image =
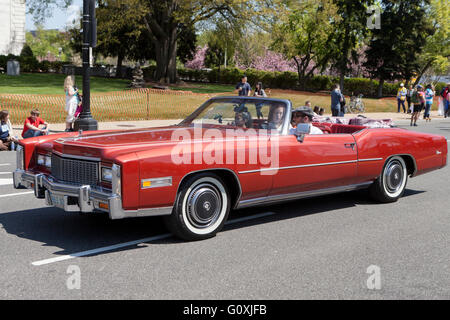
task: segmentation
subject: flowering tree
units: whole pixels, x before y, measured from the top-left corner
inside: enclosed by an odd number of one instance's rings
[[[198,47],[196,52],[192,60],[188,61],[185,65],[186,68],[195,69],[199,70],[205,68],[205,59],[206,53],[209,47],[205,45],[204,47]]]
[[[277,71],[281,72],[288,71],[296,72],[297,71],[295,63],[293,59],[286,59],[283,54],[272,51],[266,48],[264,54],[260,56],[253,55],[250,63],[245,64],[242,60],[239,52],[236,53],[235,58],[235,62],[237,67],[241,69],[245,69],[249,68],[266,71]]]

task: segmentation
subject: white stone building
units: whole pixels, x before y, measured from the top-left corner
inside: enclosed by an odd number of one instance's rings
[[[25,33],[26,9],[25,0],[0,0],[0,55],[5,55],[10,54],[19,55],[25,43]]]

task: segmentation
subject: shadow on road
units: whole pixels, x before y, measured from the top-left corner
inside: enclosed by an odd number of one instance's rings
[[[134,219],[110,220],[106,214],[102,213],[87,214],[67,213],[59,209],[49,207],[0,214],[0,223],[7,233],[25,239],[38,242],[45,246],[61,248],[62,250],[54,252],[55,255],[65,255],[90,250],[168,233],[164,225],[161,217],[150,217]],[[222,232],[229,230],[240,229],[281,220],[292,219],[333,210],[349,209],[359,205],[379,205],[368,198],[367,191],[350,192],[308,199],[299,200],[283,204],[232,211],[228,220],[269,212],[277,213],[270,216],[227,225]],[[152,241],[151,244],[176,244],[182,241],[172,237],[162,240]],[[93,254],[98,255],[108,253],[143,248],[140,244],[124,248]],[[407,189],[403,197],[409,197],[425,192],[416,190]]]

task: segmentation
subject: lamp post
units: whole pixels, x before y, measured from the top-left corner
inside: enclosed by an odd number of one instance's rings
[[[92,116],[90,109],[90,48],[96,46],[96,30],[95,7],[95,0],[83,0],[83,41],[82,46],[83,80],[83,109],[78,119],[74,123],[74,130],[77,131],[81,130],[85,131],[98,130],[98,123]]]

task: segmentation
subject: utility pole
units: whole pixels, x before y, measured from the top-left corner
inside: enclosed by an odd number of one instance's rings
[[[83,41],[82,46],[83,80],[83,100],[82,98],[83,109],[78,119],[74,123],[74,130],[76,131],[80,130],[87,131],[98,130],[98,123],[92,116],[90,109],[90,48],[95,47],[97,42],[96,31],[95,4],[95,0],[83,0]]]

